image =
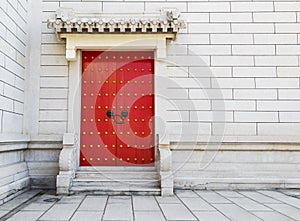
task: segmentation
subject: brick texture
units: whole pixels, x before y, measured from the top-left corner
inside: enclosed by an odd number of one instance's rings
[[[23,0],[23,1],[2,0],[0,4],[0,19],[1,17],[0,26],[0,79],[0,117],[0,133],[15,133],[19,134],[23,132],[23,118],[24,112],[23,108],[24,104],[25,76],[25,60],[27,45],[27,12],[28,2]]]
[[[43,25],[42,33],[41,60],[42,69],[40,83],[40,117],[39,121],[40,133],[63,133],[66,129],[67,113],[68,66],[65,60],[64,42],[57,41],[54,32],[45,28],[47,18],[54,17],[55,11],[59,6],[72,7],[76,10],[91,10],[110,13],[120,12],[128,13],[157,11],[162,7],[177,7],[182,13],[182,18],[187,22],[187,28],[179,33],[176,41],[168,45],[168,58],[171,62],[167,75],[174,84],[170,84],[168,90],[168,99],[174,103],[180,103],[178,113],[184,113],[184,119],[172,113],[176,108],[170,108],[170,118],[167,128],[171,128],[171,133],[180,131],[180,120],[187,124],[203,123],[202,134],[221,134],[220,127],[214,127],[215,123],[220,124],[220,120],[206,111],[224,111],[225,135],[281,135],[282,131],[290,126],[295,117],[293,133],[300,133],[299,117],[300,113],[299,96],[300,92],[299,43],[299,32],[300,4],[296,1],[248,1],[240,0],[231,1],[227,0],[211,1],[139,1],[133,2],[128,0],[117,2],[108,0],[101,2],[96,0],[82,1],[70,0],[66,1],[44,0],[42,9]],[[3,63],[3,54],[5,54],[4,64],[7,59],[11,60],[15,50],[22,54],[23,49],[21,44],[12,44],[19,49],[11,48],[10,44],[2,38],[3,51],[0,55],[0,64]],[[20,93],[15,93],[13,101],[0,92],[0,99],[8,101],[3,106],[2,110],[13,112],[15,107],[14,102],[22,102]],[[10,63],[10,69],[20,71],[20,67]],[[6,21],[15,26],[14,21],[8,17]],[[15,81],[6,68],[9,73],[5,78]],[[7,93],[12,92],[13,88],[5,87]]]

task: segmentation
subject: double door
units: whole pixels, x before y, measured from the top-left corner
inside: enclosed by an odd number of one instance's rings
[[[151,166],[154,162],[154,83],[154,60],[152,51],[82,51],[82,80],[81,103],[80,166]]]

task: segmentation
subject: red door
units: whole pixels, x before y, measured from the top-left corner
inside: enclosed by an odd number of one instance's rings
[[[103,51],[99,52],[89,51],[84,51],[82,54],[82,60],[81,125],[80,154],[80,166],[136,166],[138,165],[149,166],[153,165],[154,159],[154,121],[153,123],[154,110],[153,79],[154,67],[153,52],[149,51]]]

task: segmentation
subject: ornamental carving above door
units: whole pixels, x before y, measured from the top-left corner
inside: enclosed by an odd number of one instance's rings
[[[153,75],[154,71],[153,51],[82,51],[82,79],[81,102],[81,125],[80,148],[80,166],[152,166],[154,161],[154,81]]]

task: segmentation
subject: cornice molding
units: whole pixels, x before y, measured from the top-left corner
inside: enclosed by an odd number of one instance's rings
[[[136,33],[141,34],[152,34],[156,33],[160,34],[165,33],[177,34],[181,28],[185,28],[185,22],[179,19],[180,15],[177,9],[161,9],[160,13],[137,13],[127,14],[121,13],[117,15],[104,13],[100,14],[94,13],[88,14],[80,13],[76,13],[70,8],[59,8],[56,13],[56,19],[48,19],[48,28],[53,28],[60,39],[60,34],[82,33],[101,34],[109,33],[126,34],[132,34]]]

